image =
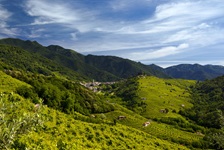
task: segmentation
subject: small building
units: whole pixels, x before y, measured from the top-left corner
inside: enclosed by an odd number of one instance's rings
[[[150,122],[144,122],[143,125],[143,127],[148,127],[146,126],[150,125]]]
[[[168,113],[168,109],[161,109],[160,112],[163,113]]]
[[[121,120],[126,119],[126,116],[118,116],[118,120]]]

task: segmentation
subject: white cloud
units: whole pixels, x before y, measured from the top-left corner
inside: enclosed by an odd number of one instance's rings
[[[164,58],[172,55],[173,57],[191,49],[195,54],[203,51],[205,47],[210,46],[214,44],[223,43],[224,39],[224,32],[223,25],[219,25],[224,21],[224,2],[221,0],[176,0],[162,0],[162,4],[160,0],[114,0],[109,2],[109,6],[105,7],[112,9],[105,11],[112,14],[117,12],[124,13],[132,13],[133,8],[139,6],[155,6],[155,11],[148,14],[148,18],[140,21],[138,21],[116,20],[118,16],[110,16],[106,17],[104,6],[97,7],[98,9],[84,7],[78,4],[79,1],[68,1],[64,2],[57,0],[53,1],[39,0],[27,0],[26,6],[26,10],[29,15],[35,17],[34,25],[54,23],[72,32],[67,32],[70,42],[58,41],[64,45],[64,46],[79,50],[79,52],[88,51],[101,51],[114,50],[116,54],[116,50],[138,49],[138,51],[134,53],[125,55],[125,56],[134,60],[144,60],[149,59]],[[136,15],[140,15],[142,12],[136,12]],[[72,6],[67,2],[73,2]],[[179,45],[177,46],[166,46],[168,45]],[[36,36],[40,34],[32,34]],[[161,48],[155,48],[153,47],[163,47]],[[148,51],[144,50],[148,47]]]
[[[77,29],[81,31],[85,32],[90,30],[91,26],[91,25],[87,23],[90,22],[94,20],[95,11],[86,10],[85,8],[80,8],[75,6],[75,1],[73,1],[74,4],[72,5],[63,1],[52,1],[40,0],[36,1],[32,0],[27,0],[24,7],[28,15],[29,15],[36,18],[32,24],[33,25],[56,24],[63,25],[64,27]]]
[[[157,50],[152,50],[140,52],[136,52],[131,54],[132,59],[136,60],[136,59],[140,61],[141,60],[146,60],[155,59],[168,56],[171,55],[178,54],[176,53],[181,53],[181,50],[183,50],[189,47],[189,44],[185,43],[183,43],[177,46],[173,46],[163,47]]]
[[[37,38],[43,36],[42,33],[45,32],[45,29],[41,28],[37,29],[34,28],[30,31],[32,32],[28,34],[28,37],[31,38]]]
[[[0,21],[5,21],[13,14],[8,11],[9,10],[4,9],[0,4]]]
[[[16,35],[17,29],[15,28],[10,28],[8,24],[7,23],[7,22],[10,18],[12,15],[12,13],[10,12],[1,5],[0,6],[0,24],[1,38],[6,37],[8,34],[8,36],[12,36]]]
[[[38,17],[34,20],[36,21],[32,24],[39,24],[58,23],[67,23],[71,22],[75,20],[79,20],[79,18],[75,13],[71,14],[71,10],[69,10],[69,7],[64,4],[60,3],[56,3],[48,1],[38,0],[39,1],[28,0],[25,7],[28,14],[31,16]]]
[[[111,7],[113,11],[124,11],[128,10],[141,6],[148,5],[154,2],[151,0],[137,0],[139,1],[133,0],[113,0],[108,3],[110,3],[110,7]]]

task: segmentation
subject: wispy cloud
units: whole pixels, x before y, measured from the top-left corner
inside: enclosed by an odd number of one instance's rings
[[[109,2],[110,6],[114,12],[115,11],[121,12],[124,11],[130,11],[132,9],[138,9],[138,7],[141,8],[144,6],[148,6],[149,5],[155,4],[156,3],[152,0],[137,0],[139,1],[133,0],[113,0]]]
[[[33,24],[35,25],[40,24],[59,23],[69,23],[80,19],[79,16],[74,13],[70,13],[74,11],[69,10],[69,6],[67,6],[63,3],[53,3],[49,1],[39,0],[38,1],[28,0],[25,6],[26,8],[27,13],[31,16],[36,17],[34,20]]]
[[[44,45],[53,44],[58,44],[67,48],[71,48],[80,52],[93,53],[102,52],[105,54],[111,54],[128,58],[135,60],[154,60],[158,59],[175,60],[180,59],[187,60],[181,55],[192,57],[189,52],[193,53],[195,56],[211,49],[219,55],[223,55],[222,50],[224,38],[224,2],[221,0],[147,0],[112,0],[108,1],[62,0],[23,0],[23,10],[29,18],[28,26],[17,26],[26,37],[41,41]],[[9,11],[0,4],[0,22],[1,34],[6,34],[11,35],[16,32],[9,23],[8,19],[16,16],[17,14]],[[208,58],[199,58],[203,60]],[[214,44],[216,47],[214,50]]]
[[[16,28],[10,28],[8,24],[7,23],[7,22],[11,16],[13,14],[6,9],[0,4],[0,31],[1,29],[0,37],[14,36],[16,34],[17,30]]]
[[[157,50],[153,50],[138,52],[132,53],[131,56],[132,57],[140,61],[145,60],[155,59],[168,56],[171,55],[173,55],[181,52],[181,50],[183,50],[189,47],[189,44],[188,44],[185,43],[181,44],[177,46],[173,46],[163,47]]]
[[[64,1],[57,0],[52,2],[53,1],[37,0],[39,1],[27,0],[24,7],[26,11],[30,16],[34,17],[34,21],[31,25],[38,25],[53,24],[57,24],[61,26],[73,29],[77,29],[83,32],[89,31],[92,26],[87,22],[90,22],[94,20],[95,11],[92,11],[84,8],[80,6],[80,4],[76,1],[68,1],[71,3],[68,3]]]

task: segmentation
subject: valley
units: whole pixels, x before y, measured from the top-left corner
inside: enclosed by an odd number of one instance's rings
[[[222,72],[222,67],[209,66],[214,72],[210,71],[206,72],[206,78],[199,77],[198,80],[183,76],[175,77],[167,73],[165,69],[160,68],[139,63],[129,60],[111,56],[85,56],[72,50],[65,49],[59,46],[51,46],[45,47],[34,41],[25,41],[18,39],[2,39],[0,47],[0,149],[101,149],[157,149],[223,149],[224,123],[224,118],[223,111],[224,105],[223,100],[224,90],[224,76],[221,76]],[[194,74],[197,74],[198,69]]]

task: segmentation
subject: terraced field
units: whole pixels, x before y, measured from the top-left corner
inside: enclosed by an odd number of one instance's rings
[[[195,84],[195,81],[190,80],[172,79],[160,79],[155,77],[149,76],[143,76],[145,77],[140,77],[138,81],[139,82],[138,95],[141,99],[143,101],[147,104],[147,106],[146,110],[142,115],[147,118],[169,117],[182,117],[175,112],[177,112],[182,109],[191,107],[193,105],[188,101],[190,100],[189,96],[190,96],[188,89],[190,86]],[[164,112],[168,110],[168,113]]]
[[[21,149],[40,149],[44,150],[67,149],[65,150],[74,149],[88,149],[92,150],[111,149],[137,149],[141,150],[152,149],[189,149],[182,145],[174,143],[164,140],[157,138],[145,132],[120,124],[113,125],[105,124],[99,124],[89,123],[78,120],[76,120],[71,116],[49,108],[45,106],[41,106],[41,109],[37,112],[33,112],[34,104],[21,98],[16,104],[7,100],[9,95],[5,95],[1,97],[0,106],[3,107],[5,112],[1,112],[5,117],[6,123],[10,123],[10,121],[15,114],[18,118],[14,118],[14,121],[22,121],[19,115],[25,114],[30,117],[34,115],[40,117],[44,123],[42,126],[36,128],[25,134],[21,134],[16,141],[13,146],[14,148]],[[1,130],[0,137],[7,135],[6,130],[15,130],[11,127],[13,124],[9,126],[5,126],[1,123],[0,128],[4,127],[5,130]],[[0,147],[4,147],[4,143],[0,142]],[[26,122],[33,121],[26,119]],[[16,130],[18,130],[18,125],[17,127],[15,123]],[[11,115],[6,115],[9,113]]]
[[[117,110],[118,111],[110,112],[105,114],[106,118],[112,122],[120,116],[125,116],[125,118],[123,119],[117,120],[116,124],[120,124],[128,126],[139,130],[161,139],[172,141],[180,143],[186,143],[190,145],[193,143],[195,143],[199,142],[203,139],[203,135],[199,135],[196,133],[189,132],[177,129],[174,126],[162,123],[159,123],[155,121],[145,118],[139,115],[133,115]],[[145,122],[150,122],[150,123],[147,127],[143,126],[144,121]]]

